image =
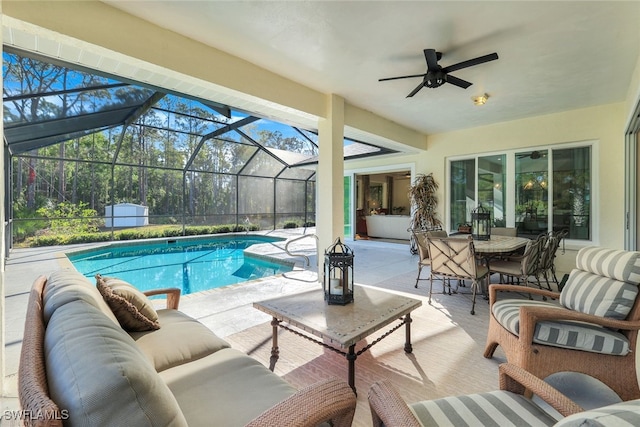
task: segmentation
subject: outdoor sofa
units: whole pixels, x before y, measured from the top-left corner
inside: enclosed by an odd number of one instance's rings
[[[328,379],[298,391],[259,362],[237,350],[196,320],[178,311],[179,289],[168,289],[146,294],[166,293],[167,308],[157,310],[146,296],[125,283],[98,277],[100,288],[76,271],[63,270],[38,278],[33,285],[29,299],[19,371],[19,395],[25,425],[48,426],[68,425],[103,426],[313,426],[329,421],[335,426],[350,426],[353,418],[356,401],[354,393],[344,381]],[[151,329],[135,332],[131,329]]]

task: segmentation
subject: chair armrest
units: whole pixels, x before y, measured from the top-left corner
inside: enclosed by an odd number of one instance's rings
[[[553,387],[524,369],[512,364],[504,363],[499,366],[499,375],[500,389],[509,391],[523,395],[526,389],[539,397],[565,417],[578,412],[584,412],[583,408]]]
[[[552,299],[559,299],[560,293],[547,290],[516,285],[502,284],[493,284],[489,286],[489,292],[490,306],[497,300],[497,292],[514,292],[522,294],[526,294],[535,295],[546,297]]]
[[[310,386],[300,390],[288,398],[267,410],[250,422],[246,427],[270,427],[274,426],[283,427],[314,427],[324,422],[332,421],[332,426],[339,427],[347,427],[351,426],[356,406],[356,396],[352,389],[343,381],[334,378],[327,380],[320,381]]]
[[[162,295],[167,294],[167,309],[178,309],[181,292],[180,288],[164,288],[162,289],[156,289],[143,292],[147,297],[158,295]]]
[[[370,388],[368,394],[368,399],[373,421],[373,427],[421,427],[422,424],[416,418],[396,389],[387,380],[382,380],[374,383]]]

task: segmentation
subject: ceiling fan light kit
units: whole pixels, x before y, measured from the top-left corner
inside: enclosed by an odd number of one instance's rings
[[[451,75],[448,73],[498,59],[498,53],[493,53],[444,67],[440,66],[438,62],[442,57],[442,52],[437,52],[433,49],[424,49],[423,51],[427,65],[427,72],[420,74],[399,76],[379,79],[379,81],[385,81],[408,78],[422,77],[422,82],[411,92],[406,97],[412,97],[424,87],[433,88],[439,87],[446,83],[452,84],[461,88],[466,89],[473,84],[472,83]]]

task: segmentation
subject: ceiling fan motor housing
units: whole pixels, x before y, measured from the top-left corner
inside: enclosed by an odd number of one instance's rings
[[[425,78],[425,86],[429,88],[437,88],[445,83],[445,75],[440,69],[435,71],[428,71]]]

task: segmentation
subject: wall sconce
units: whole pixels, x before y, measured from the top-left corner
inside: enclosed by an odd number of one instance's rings
[[[484,105],[487,101],[489,97],[489,95],[485,93],[485,94],[478,96],[476,96],[471,98],[474,104],[474,105],[479,106]]]

